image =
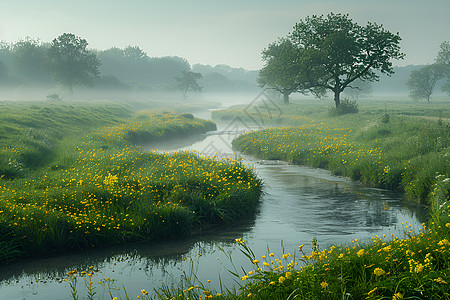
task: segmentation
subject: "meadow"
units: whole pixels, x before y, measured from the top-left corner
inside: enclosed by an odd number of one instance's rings
[[[180,114],[158,111],[136,113],[124,106],[109,104],[73,104],[25,103],[14,104],[4,103],[2,109],[4,123],[0,127],[4,135],[0,154],[3,163],[0,174],[0,260],[9,260],[25,256],[46,254],[64,250],[74,250],[120,243],[127,241],[156,240],[188,235],[194,230],[208,224],[229,223],[253,213],[259,201],[261,184],[251,170],[245,167],[238,161],[209,159],[187,152],[168,154],[145,152],[140,148],[139,143],[156,143],[163,139],[202,133],[215,129],[215,123],[194,118],[191,114]],[[42,122],[42,111],[49,111]]]

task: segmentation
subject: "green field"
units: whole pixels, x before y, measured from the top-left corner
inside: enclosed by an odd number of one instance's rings
[[[201,133],[215,129],[215,123],[194,118],[191,114],[180,114],[158,111],[136,113],[126,107],[113,104],[53,104],[37,103],[3,103],[0,130],[3,134],[0,156],[2,163],[0,170],[0,259],[5,260],[32,255],[140,240],[154,240],[189,234],[194,229],[207,224],[228,223],[253,213],[261,192],[261,185],[253,172],[236,161],[204,159],[192,153],[162,154],[142,151],[138,143],[156,143],[160,140]]]

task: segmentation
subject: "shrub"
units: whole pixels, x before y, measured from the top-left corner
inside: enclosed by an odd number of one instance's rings
[[[329,110],[329,115],[332,116],[337,116],[352,113],[358,113],[359,111],[358,105],[356,101],[352,101],[347,99],[343,99],[338,107],[331,107]]]

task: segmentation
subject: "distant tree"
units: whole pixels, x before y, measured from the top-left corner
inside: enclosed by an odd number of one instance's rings
[[[45,81],[49,80],[49,77],[42,67],[46,58],[46,49],[38,39],[33,39],[28,37],[18,41],[11,46],[12,53],[14,58],[13,63],[16,75],[25,80],[29,83],[32,82],[37,82],[41,83]]]
[[[72,94],[74,85],[91,85],[94,78],[99,76],[99,71],[100,61],[97,59],[95,54],[87,50],[88,42],[85,40],[71,33],[65,33],[53,40],[51,46],[48,51],[48,57],[47,66],[50,71],[58,82],[67,87]]]
[[[0,85],[5,83],[7,76],[7,68],[5,64],[0,60]]]
[[[202,87],[196,82],[202,77],[201,73],[199,73],[188,71],[182,71],[182,76],[180,77],[175,77],[176,83],[177,81],[177,88],[181,90],[184,99],[185,97],[186,99],[188,90],[190,89],[194,91],[198,91],[198,92],[202,91]]]
[[[285,104],[289,104],[289,95],[299,90],[300,86],[299,87],[298,77],[300,69],[298,61],[299,61],[298,50],[288,39],[282,39],[277,42],[271,43],[267,48],[262,51],[262,59],[265,63],[264,67],[259,72],[257,80],[258,85],[262,88],[275,90],[279,92],[283,95],[283,100]]]
[[[0,41],[0,84],[5,84],[9,76],[8,63],[11,59],[9,58],[13,55],[11,55],[11,45],[3,41]]]
[[[444,41],[440,46],[440,50],[435,61],[435,63],[441,67],[442,71],[442,75],[447,78],[447,82],[442,86],[442,90],[448,92],[450,95],[450,44],[448,41]]]
[[[145,52],[138,46],[128,46],[123,50],[123,54],[125,58],[130,59],[136,61],[145,61],[149,59],[146,52]]]
[[[442,67],[437,64],[430,64],[432,65],[427,65],[419,69],[412,71],[410,75],[409,79],[407,83],[410,89],[410,95],[413,99],[418,101],[422,99],[426,99],[429,102],[432,95],[437,82],[442,78],[443,74]]]
[[[308,17],[296,24],[293,31],[288,37],[292,43],[299,49],[299,60],[294,63],[301,67],[298,79],[304,88],[319,94],[324,90],[333,91],[336,108],[340,105],[340,94],[357,79],[365,81],[377,81],[380,77],[375,73],[375,69],[387,75],[393,74],[392,59],[401,59],[405,56],[400,51],[399,43],[401,39],[398,34],[393,34],[379,25],[370,22],[365,26],[361,26],[353,22],[347,15],[330,13],[326,16],[316,16]]]

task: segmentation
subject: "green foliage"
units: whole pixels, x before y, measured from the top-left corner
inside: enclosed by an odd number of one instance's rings
[[[410,89],[410,94],[411,98],[417,101],[425,99],[429,102],[432,95],[437,82],[442,78],[443,74],[443,70],[441,65],[435,64],[431,64],[433,65],[428,65],[416,70],[412,71],[410,75],[409,79],[407,83]]]
[[[386,124],[390,122],[390,115],[386,113],[387,114],[384,114],[381,118],[381,123],[382,123]]]
[[[332,116],[338,116],[346,114],[353,113],[354,114],[359,112],[358,105],[356,101],[352,101],[347,99],[343,99],[338,107],[331,107],[329,110],[329,115]]]
[[[197,81],[202,78],[202,77],[201,73],[199,73],[188,71],[184,71],[183,69],[181,76],[174,77],[177,83],[176,85],[178,89],[182,91],[183,98],[186,98],[188,90],[190,89],[194,91],[201,92],[203,88],[199,85]]]
[[[436,64],[439,65],[443,72],[443,75],[447,78],[447,82],[443,85],[442,90],[448,92],[450,95],[450,44],[448,41],[444,41],[440,46],[440,50],[436,59]]]
[[[287,38],[289,42],[281,40],[279,44],[272,44],[264,53],[271,58],[281,58],[273,61],[269,60],[265,68],[276,67],[269,74],[282,74],[273,77],[290,86],[294,83],[298,91],[309,91],[318,96],[323,95],[326,90],[333,91],[336,108],[340,105],[340,94],[356,80],[373,81],[378,80],[379,76],[375,73],[375,69],[382,73],[393,74],[392,59],[401,59],[405,56],[400,51],[399,43],[401,39],[398,34],[392,34],[381,26],[370,22],[365,26],[358,25],[351,20],[348,15],[331,13],[326,16],[311,16],[299,21]],[[271,53],[271,49],[277,50],[275,56]],[[283,51],[288,45],[287,49],[295,48],[295,50]]]
[[[66,86],[72,91],[73,86],[78,84],[85,85],[91,85],[92,79],[99,76],[99,71],[98,69],[101,63],[96,57],[96,55],[88,50],[87,49],[88,44],[86,40],[70,33],[64,33],[52,41],[52,44],[48,51],[48,56],[47,67],[57,81]]]
[[[299,90],[300,86],[297,78],[301,69],[299,65],[297,65],[298,57],[298,51],[289,39],[283,39],[275,43],[270,44],[267,49],[263,50],[262,54],[265,65],[259,72],[257,80],[260,87],[269,89],[273,89],[284,95],[284,103],[289,103],[289,96],[290,94]]]

